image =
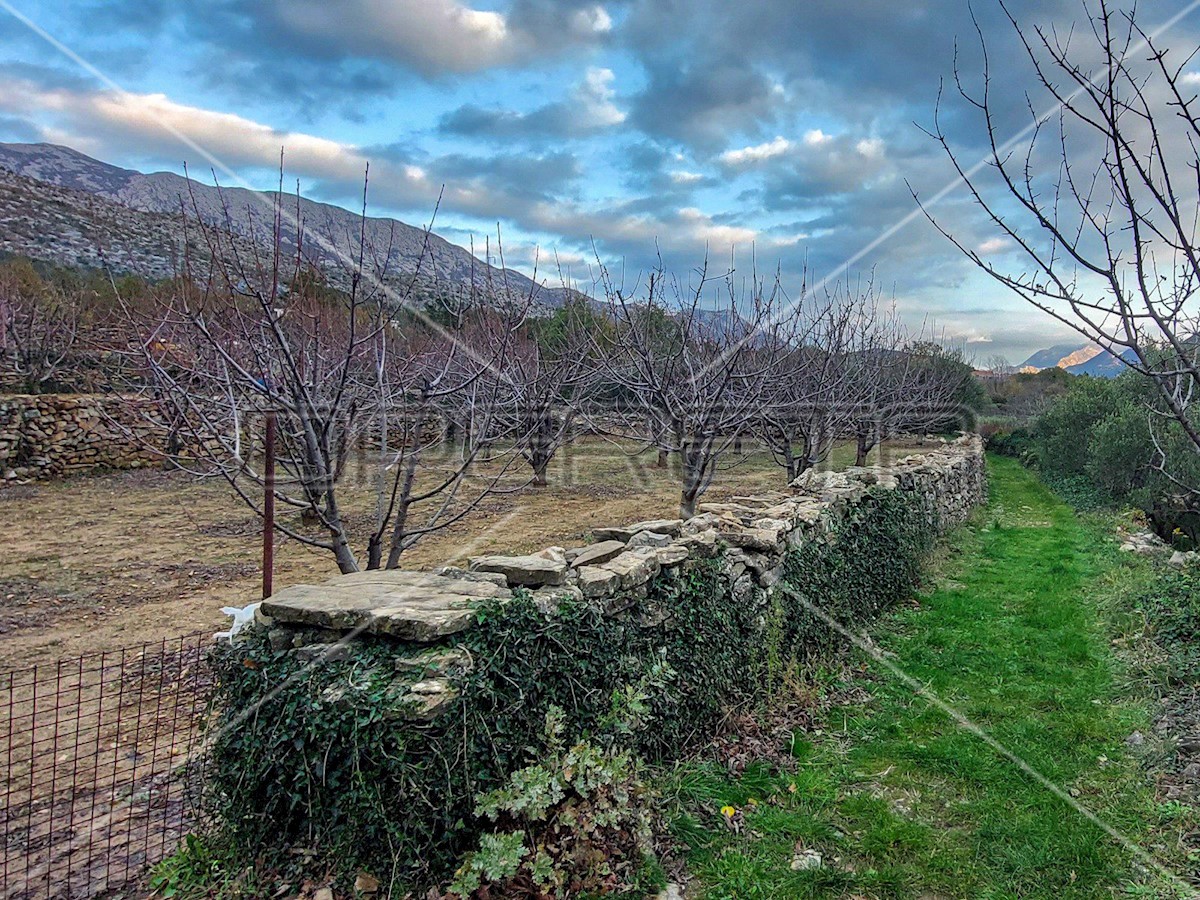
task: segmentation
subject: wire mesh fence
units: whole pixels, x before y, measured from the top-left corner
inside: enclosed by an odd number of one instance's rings
[[[136,883],[148,867],[172,852],[195,819],[201,770],[201,732],[213,681],[207,660],[212,634],[193,634],[120,650],[104,652],[0,674],[0,770],[4,776],[0,814],[0,899],[15,900],[92,897]]]

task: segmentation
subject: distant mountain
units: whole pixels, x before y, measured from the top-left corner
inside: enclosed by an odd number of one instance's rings
[[[4,220],[30,221],[39,232],[5,249],[64,264],[75,264],[56,255],[65,243],[73,248],[75,257],[96,258],[101,255],[84,247],[98,229],[82,224],[95,219],[89,205],[103,210],[104,228],[99,229],[110,250],[102,256],[111,266],[156,278],[171,271],[176,261],[176,240],[163,236],[178,234],[181,212],[217,228],[227,228],[261,249],[273,244],[273,208],[277,193],[214,187],[167,172],[145,174],[99,161],[69,148],[51,144],[0,143],[0,169],[12,173],[1,180],[8,193]],[[366,221],[366,242],[375,264],[399,281],[418,272],[427,282],[455,286],[490,283],[518,297],[532,293],[541,306],[561,306],[569,291],[535,284],[519,271],[495,268],[435,234],[426,235],[424,230],[390,218],[371,218]],[[303,229],[303,254],[337,283],[347,260],[356,257],[361,216],[341,207],[300,198],[298,210]],[[284,252],[295,255],[294,229],[284,228]],[[297,198],[285,195],[282,202],[288,212],[297,210]],[[145,213],[153,218],[143,219],[129,213]]]
[[[31,179],[0,168],[0,254],[24,256],[65,266],[137,274],[155,281],[175,275],[184,256],[183,232],[177,216],[139,211],[94,195]],[[187,251],[194,260],[208,259],[207,243],[198,227],[189,231]],[[253,252],[255,248],[247,239],[238,237],[233,244],[241,252]]]
[[[1045,368],[1060,367],[1060,361],[1078,351],[1080,347],[1074,344],[1063,344],[1037,351],[1028,358],[1019,368],[1023,371],[1030,370],[1037,371]]]
[[[1034,372],[1049,368],[1060,368],[1072,374],[1102,377],[1115,377],[1123,372],[1126,368],[1123,362],[1111,353],[1093,344],[1082,345],[1064,344],[1040,350],[1031,355],[1018,369],[1023,372]]]

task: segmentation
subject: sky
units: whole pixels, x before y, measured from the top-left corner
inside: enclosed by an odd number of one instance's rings
[[[685,279],[708,258],[713,271],[780,273],[790,297],[823,280],[876,285],[910,322],[959,343],[981,365],[997,355],[1018,363],[1036,348],[1083,340],[978,272],[921,214],[911,194],[939,198],[931,210],[965,244],[1020,271],[1022,259],[987,227],[929,130],[942,91],[941,126],[968,164],[982,159],[986,146],[977,113],[954,93],[955,64],[968,87],[980,84],[982,54],[968,5],[960,0],[817,0],[263,0],[51,2],[0,0],[0,141],[53,141],[130,169],[203,173],[214,167],[252,187],[274,187],[282,148],[288,180],[312,199],[358,208],[369,161],[369,212],[425,225],[441,196],[434,229],[459,245],[502,237],[506,263],[558,284],[563,274],[587,285],[599,260],[630,283],[659,261]],[[1025,88],[1033,85],[1010,25],[996,0],[976,0],[973,12],[989,48],[999,129],[1017,134],[1028,123]],[[1078,0],[1011,0],[1007,7],[1021,21],[1067,32],[1085,19]],[[1180,55],[1195,51],[1200,28],[1200,11],[1183,15],[1162,37]],[[1152,28],[1183,10],[1185,5],[1147,0],[1138,6],[1140,20]]]

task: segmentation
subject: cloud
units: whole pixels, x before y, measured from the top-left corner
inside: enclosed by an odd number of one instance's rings
[[[1011,241],[1005,238],[999,237],[994,237],[983,241],[978,244],[976,248],[977,252],[983,255],[991,255],[1002,251],[1011,246]]]
[[[534,141],[547,137],[582,137],[619,126],[626,120],[627,114],[616,105],[615,74],[610,68],[588,67],[581,80],[564,100],[543,105],[529,112],[465,105],[444,115],[437,128],[441,133],[465,137],[497,139],[501,138]]]
[[[289,0],[272,4],[276,21],[288,31],[311,38],[318,37],[334,46],[353,48],[355,55],[368,55],[408,64],[425,71],[471,71],[513,62],[528,48],[526,36],[510,30],[506,17],[499,12],[474,9],[454,0],[346,0],[332,4],[324,0]]]
[[[738,167],[759,162],[788,153],[793,147],[792,142],[778,135],[774,140],[764,143],[735,150],[730,150],[721,154],[720,161],[727,166]]]
[[[779,95],[776,82],[742,57],[736,59],[718,60],[706,65],[703,59],[690,61],[671,58],[647,62],[649,82],[631,101],[630,122],[648,135],[706,149],[720,148],[731,134],[753,132],[774,121],[779,111]]]
[[[612,30],[612,19],[602,5],[594,4],[549,15],[545,10],[526,9],[523,16],[497,10],[476,8],[459,0],[343,0],[334,4],[324,0],[276,0],[259,4],[238,4],[241,12],[277,35],[321,44],[317,53],[383,60],[429,75],[473,72],[530,61],[602,38]],[[546,45],[547,29],[555,25],[557,44]]]

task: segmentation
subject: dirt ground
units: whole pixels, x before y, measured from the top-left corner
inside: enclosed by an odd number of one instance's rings
[[[0,669],[15,668],[197,631],[220,630],[228,621],[219,608],[244,605],[260,597],[261,523],[222,482],[199,480],[179,472],[143,470],[90,476],[0,490]],[[550,486],[493,496],[456,525],[428,537],[402,557],[404,568],[422,568],[465,563],[466,557],[493,552],[527,552],[555,544],[570,546],[586,542],[590,528],[677,515],[679,478],[675,470],[653,468],[653,454],[591,438],[564,450],[550,471]],[[786,487],[784,473],[765,452],[753,451],[741,456],[728,456],[705,500]],[[282,537],[277,540],[275,586],[321,581],[338,574],[330,553]],[[350,485],[351,522],[368,522],[373,500],[368,484]],[[852,461],[852,448],[838,447],[829,465],[838,468]],[[885,458],[912,452],[912,444],[883,447]]]

